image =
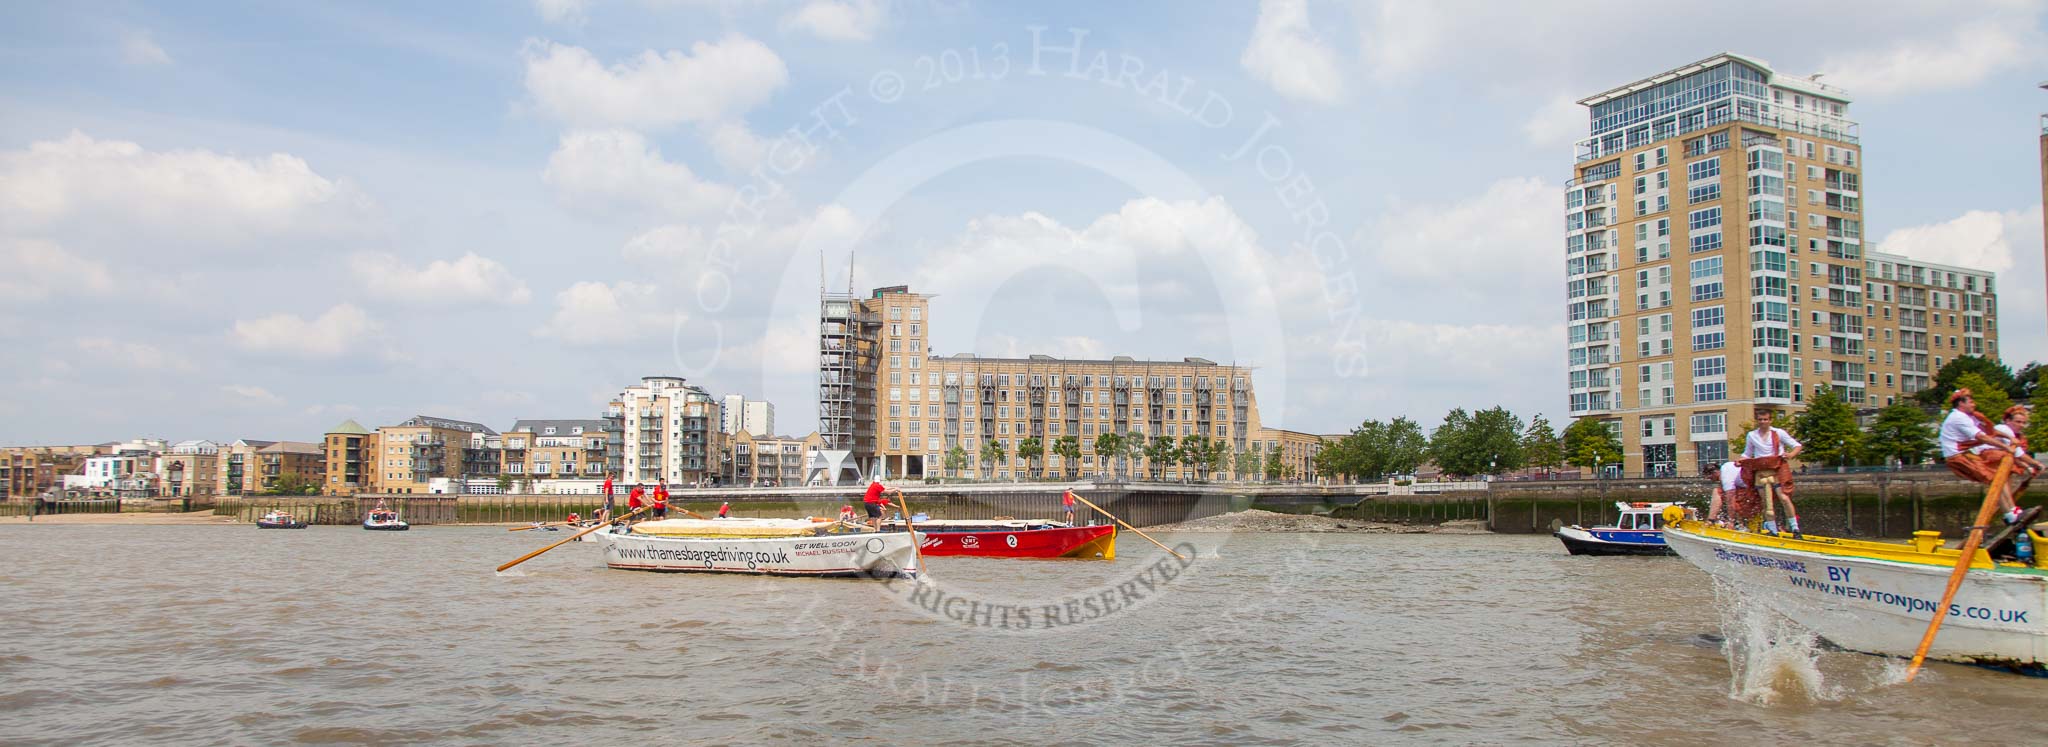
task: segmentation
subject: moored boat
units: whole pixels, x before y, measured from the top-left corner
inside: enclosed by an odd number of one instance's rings
[[[363,521],[362,526],[365,530],[378,531],[405,531],[409,529],[409,524],[399,518],[398,512],[380,509],[371,511]]]
[[[1685,519],[1665,527],[1666,542],[1682,558],[1841,648],[1878,655],[1910,657],[1927,629],[1960,556],[1958,550],[1944,547],[1937,532],[1919,531],[1910,543],[1876,542],[1806,535],[1800,538],[1727,529]],[[2048,674],[2048,573],[2026,563],[1997,560],[1978,549],[1952,602],[1943,612],[1947,617],[1928,653],[1928,658],[2007,669],[2036,675]],[[2047,539],[2034,530],[2030,539],[2037,544]]]
[[[913,536],[910,532],[866,532],[828,533],[841,525],[834,522],[811,522],[800,520],[667,520],[643,522],[629,528],[609,527],[585,536],[602,545],[607,568],[671,572],[705,572],[834,577],[915,577],[920,571]],[[800,522],[808,526],[777,526],[771,522]],[[751,527],[736,526],[742,522],[752,523]],[[708,524],[732,525],[711,528]]]
[[[1678,505],[1670,502],[1616,502],[1621,514],[1614,526],[1586,527],[1575,525],[1560,528],[1554,534],[1572,555],[1673,555],[1663,536],[1664,521],[1663,512],[1665,507]]]
[[[265,529],[303,529],[307,527],[307,523],[296,518],[291,514],[279,511],[270,511],[256,521],[257,527]]]
[[[921,547],[924,553],[937,556],[973,556],[1019,558],[1079,558],[1114,560],[1117,529],[1114,525],[1070,526],[1060,522],[1037,520],[928,520],[915,522],[916,529],[925,536]],[[883,527],[901,529],[901,522],[886,522]]]

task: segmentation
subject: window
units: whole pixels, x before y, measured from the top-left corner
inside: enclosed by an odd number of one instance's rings
[[[1696,231],[1721,225],[1722,212],[1720,207],[1714,207],[1690,212],[1689,217],[1689,230]]]
[[[1690,418],[1690,430],[1694,435],[1720,433],[1724,433],[1726,429],[1726,413],[1722,412],[1693,413]]]
[[[1727,394],[1725,382],[1703,382],[1694,384],[1694,402],[1709,402],[1726,400]]]
[[[1722,276],[1722,257],[1708,257],[1691,261],[1689,265],[1689,277],[1696,281],[1706,278]]]
[[[1692,351],[1697,352],[1719,349],[1725,347],[1725,334],[1719,331],[1695,333],[1692,338]]]
[[[1698,181],[1718,177],[1720,170],[1719,157],[1714,157],[1687,164],[1688,181]]]
[[[1696,329],[1707,327],[1713,327],[1722,326],[1724,322],[1724,306],[1713,306],[1692,310],[1691,315],[1692,326]]]
[[[1693,360],[1693,377],[1700,378],[1726,375],[1726,359],[1723,355],[1703,358],[1698,358]]]
[[[1689,251],[1694,253],[1718,250],[1723,247],[1722,234],[1719,230],[1710,232],[1689,235]]]
[[[1716,182],[1690,187],[1688,191],[1688,205],[1720,199],[1721,194],[1720,184]]]

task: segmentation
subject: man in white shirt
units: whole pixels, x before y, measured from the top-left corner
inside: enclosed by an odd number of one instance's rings
[[[1940,427],[1938,440],[1945,463],[1953,473],[1968,480],[1982,484],[1992,484],[1997,469],[2005,460],[2014,458],[2013,445],[1998,433],[1976,410],[1973,396],[1967,388],[1958,388],[1949,398],[1951,409]],[[2012,497],[2025,480],[2016,483],[2009,479],[1997,497],[2002,516],[2008,524],[2017,520],[2019,513]]]
[[[1753,486],[1758,485],[1758,473],[1770,473],[1776,483],[1772,493],[1785,501],[1788,507],[1788,527],[1796,535],[1799,531],[1796,510],[1792,503],[1793,475],[1789,460],[1803,451],[1803,445],[1784,429],[1774,427],[1775,411],[1760,408],[1755,412],[1756,428],[1746,435],[1743,458],[1740,462],[1743,484]],[[1765,526],[1765,532],[1776,532],[1776,526]]]
[[[1715,481],[1707,521],[1731,527],[1744,523],[1758,512],[1759,505],[1755,491],[1742,481],[1740,466],[1732,462],[1723,462],[1717,467],[1710,463],[1703,465],[1702,476]]]

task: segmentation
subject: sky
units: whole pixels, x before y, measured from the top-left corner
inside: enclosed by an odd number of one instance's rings
[[[8,2],[0,48],[0,444],[88,443],[132,438],[312,440],[346,418],[376,428],[420,413],[509,427],[515,419],[595,417],[621,388],[647,375],[682,375],[712,392],[773,401],[780,431],[801,436],[814,428],[817,293],[903,284],[932,296],[931,345],[938,354],[1193,357],[1253,366],[1265,424],[1324,434],[1403,414],[1429,425],[1455,406],[1565,419],[1563,188],[1588,121],[1575,100],[1727,50],[1848,89],[1864,143],[1867,231],[1879,249],[2000,272],[2002,349],[2011,363],[2047,357],[2038,126],[2048,105],[2044,2],[1691,3],[1251,2],[993,3],[964,0],[562,0],[390,3]]]

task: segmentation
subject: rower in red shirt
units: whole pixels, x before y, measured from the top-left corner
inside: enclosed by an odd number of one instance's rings
[[[656,520],[665,519],[668,511],[669,494],[665,484],[656,485],[653,501],[653,509],[652,514]]]
[[[730,505],[729,501],[722,503],[716,515],[716,518],[729,518]]]
[[[1065,491],[1062,498],[1062,502],[1065,513],[1065,521],[1070,526],[1075,525],[1076,511],[1076,498],[1074,493],[1070,489]]]
[[[641,510],[645,504],[643,499],[644,492],[642,486],[636,485],[630,489],[628,504],[629,514],[635,513]]]
[[[901,490],[885,488],[880,479],[873,479],[867,489],[863,500],[867,514],[869,527],[878,532],[884,509],[890,504],[887,495],[892,493],[900,498]]]

